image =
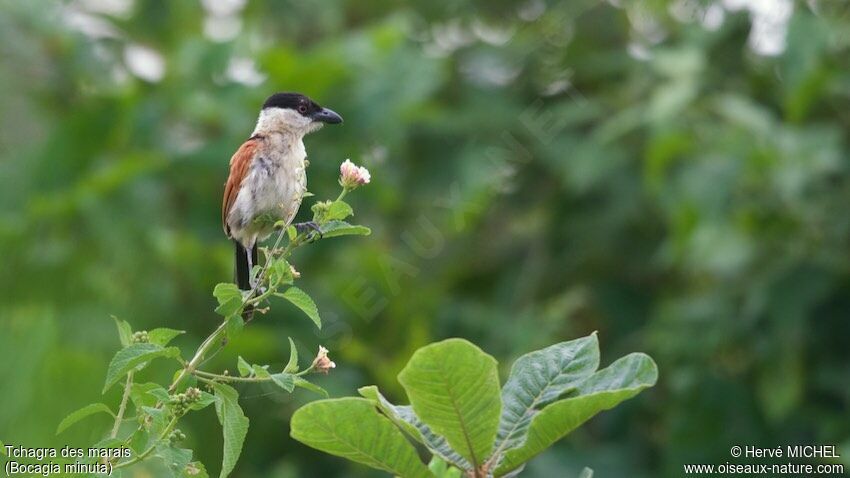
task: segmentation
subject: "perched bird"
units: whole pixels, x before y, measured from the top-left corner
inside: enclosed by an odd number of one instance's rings
[[[325,123],[337,124],[343,121],[341,116],[328,108],[324,108],[304,95],[296,93],[276,93],[268,98],[263,105],[255,128],[250,138],[243,143],[230,160],[230,173],[225,185],[222,207],[222,220],[225,234],[235,242],[235,274],[238,287],[244,290],[252,289],[251,269],[257,262],[257,244],[273,233],[275,221],[283,220],[288,226],[297,213],[306,189],[306,152],[303,142],[304,136],[321,128]]]

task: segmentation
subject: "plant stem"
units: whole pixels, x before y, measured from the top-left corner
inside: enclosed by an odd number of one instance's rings
[[[186,365],[176,379],[172,383],[168,390],[170,392],[175,391],[180,382],[190,373],[194,370],[203,359],[203,358],[208,351],[217,341],[220,335],[224,332],[227,323],[225,319],[219,326],[210,336],[208,336],[198,349],[192,359]]]
[[[270,377],[241,377],[217,374],[199,370],[194,370],[192,373],[200,379],[202,378],[208,381],[239,382],[265,382],[274,380]],[[298,377],[305,375],[313,371],[314,367],[312,366],[302,371],[291,375]]]
[[[110,438],[115,438],[117,435],[123,419],[133,382],[133,370],[127,373],[127,378],[119,408],[110,436]]]

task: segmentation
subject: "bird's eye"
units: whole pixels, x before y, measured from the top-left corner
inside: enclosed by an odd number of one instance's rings
[[[298,111],[303,114],[307,112],[307,106],[305,105],[299,105],[298,107]]]

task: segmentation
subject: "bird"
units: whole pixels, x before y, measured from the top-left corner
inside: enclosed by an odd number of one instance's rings
[[[304,136],[320,129],[326,124],[340,124],[344,119],[331,109],[323,107],[303,94],[291,92],[281,92],[270,95],[263,104],[255,127],[251,135],[230,158],[229,175],[225,184],[222,203],[222,221],[225,234],[235,245],[235,280],[240,290],[252,290],[256,285],[251,273],[258,260],[258,244],[274,232],[276,222],[283,221],[287,228],[295,217],[307,188],[306,165],[307,154],[303,141]]]

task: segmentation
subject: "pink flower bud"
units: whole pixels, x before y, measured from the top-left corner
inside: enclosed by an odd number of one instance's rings
[[[332,369],[336,367],[335,363],[328,358],[328,350],[322,346],[319,346],[319,350],[317,355],[312,364],[313,370],[317,373],[328,374],[330,369]]]
[[[368,184],[370,181],[370,172],[364,167],[358,167],[348,159],[340,165],[340,177],[339,182],[345,189],[353,189],[361,185]]]

